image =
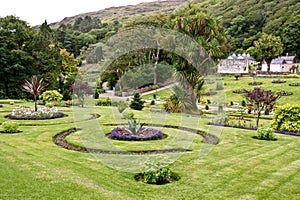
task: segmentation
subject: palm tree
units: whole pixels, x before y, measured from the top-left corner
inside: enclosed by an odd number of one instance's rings
[[[35,108],[35,113],[37,110],[37,99],[40,94],[44,91],[47,85],[42,83],[43,81],[43,79],[38,80],[37,76],[35,75],[33,75],[31,79],[31,81],[26,80],[24,84],[22,86],[22,90],[23,90],[32,94],[33,94],[34,98]]]

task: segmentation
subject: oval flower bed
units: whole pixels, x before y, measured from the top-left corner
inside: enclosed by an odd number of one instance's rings
[[[272,83],[275,84],[279,84],[286,83],[286,81],[284,80],[277,79],[279,80],[273,80]]]
[[[248,85],[253,86],[263,85],[262,84],[264,83],[255,81],[253,82],[248,83]]]
[[[40,108],[39,107],[37,111],[34,111],[34,109],[22,107],[20,107],[18,108],[13,110],[8,116],[8,118],[12,119],[21,120],[36,120],[53,119],[62,117],[66,116],[61,112],[59,112],[57,108],[52,108],[46,107]]]
[[[142,129],[136,134],[131,133],[130,131],[125,128],[118,128],[120,127],[116,128],[111,131],[110,138],[114,139],[132,141],[137,141],[154,140],[163,139],[164,137],[163,133],[161,131],[151,128],[144,128]]]
[[[300,83],[292,83],[290,84],[288,85],[290,86],[300,86]]]

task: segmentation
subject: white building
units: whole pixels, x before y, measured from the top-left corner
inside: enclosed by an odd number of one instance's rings
[[[286,55],[288,56],[283,56],[273,59],[270,65],[270,71],[273,72],[286,72],[299,73],[299,68],[300,64],[298,63],[297,62],[297,57],[296,55],[292,56],[290,56]],[[267,71],[267,65],[265,61],[262,65],[262,70],[260,71]]]
[[[243,53],[245,54],[237,54],[239,55],[233,54],[226,59],[221,59],[218,65],[218,73],[225,74],[233,74],[237,73],[239,74],[248,73],[249,71],[249,66],[252,64],[256,63],[256,61],[253,57],[248,54]]]

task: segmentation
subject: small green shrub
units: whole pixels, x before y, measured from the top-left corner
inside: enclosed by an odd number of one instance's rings
[[[153,95],[153,99],[156,99],[157,98],[155,92]]]
[[[176,181],[180,179],[179,175],[178,175],[172,171],[169,167],[165,167],[161,166],[161,163],[153,164],[148,163],[147,165],[146,163],[147,170],[144,172],[137,175],[136,175],[135,179],[139,181],[142,181],[149,184],[155,184],[160,185],[170,183]]]
[[[275,139],[275,134],[273,130],[270,128],[261,128],[263,129],[259,129],[257,132],[257,138],[263,140],[275,140],[276,138]]]
[[[241,105],[241,106],[246,107],[246,105],[247,105],[245,100],[242,100]]]
[[[123,118],[126,119],[133,119],[134,117],[134,113],[132,112],[123,112]]]
[[[107,99],[98,99],[95,103],[96,106],[111,106],[112,104],[112,102],[110,98],[105,98]]]
[[[1,126],[2,126],[2,130],[4,130],[1,132],[8,133],[16,133],[18,132],[18,128],[19,128],[18,124],[12,121],[7,121],[3,122]]]
[[[155,105],[155,100],[152,100],[150,103],[150,105]]]

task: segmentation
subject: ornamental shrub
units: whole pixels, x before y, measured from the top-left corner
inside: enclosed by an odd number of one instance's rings
[[[17,133],[18,131],[19,126],[18,125],[17,123],[10,121],[6,121],[2,123],[2,128],[4,133]]]
[[[63,95],[61,95],[58,91],[54,90],[48,90],[46,91],[40,95],[40,99],[44,102],[46,103],[50,103],[55,104],[60,103],[61,99],[62,101]]]
[[[275,136],[274,131],[270,128],[261,128],[263,129],[259,129],[257,132],[258,135],[257,136],[258,139],[265,140],[275,140]]]
[[[284,131],[295,132],[300,133],[300,104],[295,105],[291,105],[287,104],[278,108],[275,112],[273,119],[272,127],[276,130]]]
[[[134,97],[130,104],[130,108],[134,109],[135,110],[142,110],[144,107],[144,102],[141,98],[139,93],[135,93],[134,96]]]
[[[134,117],[134,113],[132,112],[128,112],[126,111],[122,113],[124,119],[133,119]]]
[[[179,175],[178,175],[172,171],[169,167],[162,167],[160,162],[155,164],[153,163],[146,163],[146,166],[147,168],[144,173],[138,174],[138,176],[136,176],[136,178],[141,180],[146,183],[151,184],[155,184],[160,185],[173,182],[178,180],[180,179]]]

